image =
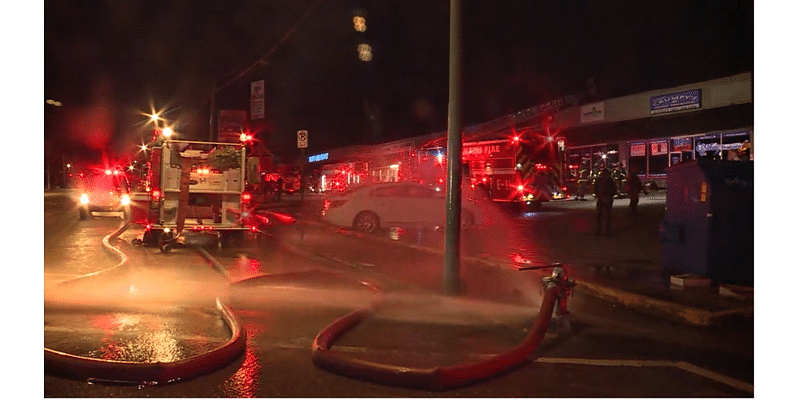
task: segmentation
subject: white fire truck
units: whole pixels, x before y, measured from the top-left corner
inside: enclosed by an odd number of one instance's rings
[[[247,159],[245,146],[241,144],[174,140],[164,140],[149,149],[149,168],[143,192],[132,193],[131,221],[144,226],[144,233],[140,243],[149,246],[158,246],[162,252],[169,252],[174,244],[195,240],[207,242],[210,237],[219,245],[231,239],[244,237],[244,233],[249,230],[257,231],[258,226],[267,222],[266,218],[250,213],[250,194],[244,190],[248,171],[258,171],[258,168],[247,168],[247,161],[253,162],[256,158]]]

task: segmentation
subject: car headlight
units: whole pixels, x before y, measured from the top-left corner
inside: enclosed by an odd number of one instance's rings
[[[129,205],[130,203],[130,199],[129,195],[125,194],[121,196],[120,203],[123,205]]]
[[[88,194],[84,194],[86,193],[82,194],[81,193],[80,200],[81,204],[87,205],[89,202]]]

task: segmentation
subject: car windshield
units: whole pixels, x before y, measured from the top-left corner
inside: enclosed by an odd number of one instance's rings
[[[112,191],[120,193],[127,193],[128,186],[125,178],[113,175],[97,174],[92,174],[83,179],[83,189],[86,191]]]

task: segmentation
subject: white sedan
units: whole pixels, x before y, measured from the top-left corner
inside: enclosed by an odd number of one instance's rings
[[[322,213],[323,220],[334,225],[353,228],[366,233],[372,233],[382,228],[393,227],[410,227],[423,228],[444,227],[446,215],[446,202],[444,193],[420,184],[419,183],[384,183],[359,187],[339,195],[332,195],[326,199]],[[462,227],[486,223],[492,202],[478,191],[466,186],[462,191],[462,206],[461,223]]]

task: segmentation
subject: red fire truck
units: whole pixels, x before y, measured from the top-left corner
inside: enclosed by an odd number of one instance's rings
[[[544,202],[567,197],[563,185],[562,170],[564,163],[559,161],[563,155],[563,139],[527,140],[515,135],[510,138],[462,143],[462,161],[468,168],[468,174],[461,179],[467,179],[475,187],[483,188],[492,200],[507,203],[519,210],[536,209]],[[446,177],[445,157],[443,150],[427,148],[419,151],[419,158],[413,179],[443,188]]]

